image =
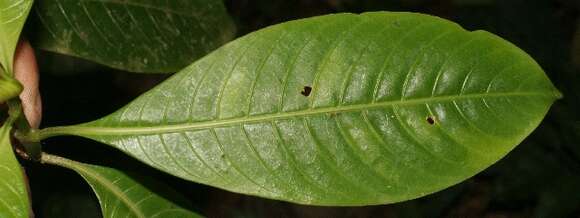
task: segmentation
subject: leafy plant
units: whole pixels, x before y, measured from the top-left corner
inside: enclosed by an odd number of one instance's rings
[[[32,1],[5,1],[0,4],[1,15],[2,69],[0,100],[7,101],[10,113],[2,128],[2,178],[1,194],[16,199],[0,210],[0,215],[8,217],[26,217],[30,208],[21,169],[10,150],[13,146],[25,158],[72,169],[86,179],[96,193],[105,217],[131,216],[136,217],[186,217],[199,216],[183,206],[190,203],[166,187],[151,189],[130,173],[107,167],[81,163],[38,151],[39,142],[50,137],[72,135],[89,138],[120,150],[146,164],[177,177],[239,193],[309,205],[359,206],[393,203],[421,197],[456,184],[478,173],[503,157],[537,127],[554,101],[561,97],[538,64],[527,54],[512,44],[488,32],[465,30],[453,22],[423,14],[399,12],[375,12],[359,14],[334,14],[281,23],[243,36],[203,56],[232,37],[233,27],[222,4],[217,1],[168,2],[162,5],[152,1],[44,1],[36,4],[29,27],[37,33],[31,40],[37,48],[79,57],[124,70],[147,73],[158,72],[171,73],[193,62],[159,85],[117,111],[98,120],[76,125],[33,129],[25,125],[17,96],[21,88],[13,77],[12,59],[19,35]],[[9,141],[12,131],[16,141]]]

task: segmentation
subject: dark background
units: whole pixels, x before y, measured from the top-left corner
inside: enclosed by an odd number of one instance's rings
[[[390,205],[359,207],[321,207],[305,206],[235,194],[209,187],[180,180],[146,167],[118,151],[88,140],[72,137],[53,138],[42,143],[46,151],[84,162],[108,165],[122,169],[128,169],[165,182],[192,200],[194,210],[209,217],[571,217],[580,217],[580,8],[580,0],[374,0],[296,0],[292,1],[258,0],[225,0],[228,10],[236,22],[240,36],[266,26],[289,20],[337,12],[392,11],[413,11],[436,15],[457,22],[468,30],[483,29],[496,34],[514,43],[534,57],[565,97],[554,105],[541,126],[529,137],[506,157],[478,175],[455,186],[420,199]],[[44,52],[37,53],[41,69],[41,89],[44,105],[44,115],[43,126],[66,125],[89,121],[111,113],[167,77],[166,75],[145,75],[120,72],[80,60]],[[30,181],[34,210],[37,217],[100,217],[100,210],[96,198],[82,178],[72,171],[28,162],[26,166]]]

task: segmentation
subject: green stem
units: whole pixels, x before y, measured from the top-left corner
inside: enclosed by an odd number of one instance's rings
[[[16,138],[22,141],[33,142],[39,142],[42,140],[53,137],[57,136],[68,135],[74,135],[74,129],[77,127],[73,126],[63,126],[61,127],[50,127],[38,130],[39,129],[31,129],[30,131],[22,132],[17,132],[16,134]]]
[[[42,164],[48,164],[55,165],[71,169],[76,169],[76,165],[79,165],[76,162],[62,157],[42,152],[40,160]]]
[[[18,136],[23,135],[23,133],[27,133],[35,131],[35,130],[31,128],[23,112],[21,103],[19,99],[14,99],[9,101],[8,100],[9,112],[9,121],[10,123],[14,122],[15,128],[15,136],[19,141],[25,149],[28,156],[33,160],[40,160],[41,152],[40,140],[36,141],[32,140],[28,140],[27,138],[22,138]]]

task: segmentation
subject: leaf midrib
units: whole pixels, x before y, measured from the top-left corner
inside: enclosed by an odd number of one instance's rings
[[[559,94],[555,93],[525,92],[506,92],[502,93],[488,93],[441,96],[380,102],[320,108],[311,109],[289,112],[241,117],[229,119],[204,121],[189,123],[152,126],[120,127],[101,127],[81,126],[84,125],[91,125],[91,123],[72,126],[55,127],[43,129],[36,133],[38,138],[43,139],[55,136],[64,135],[98,136],[107,135],[135,135],[146,134],[169,133],[200,129],[228,126],[235,124],[248,123],[255,123],[264,121],[279,120],[293,117],[297,117],[321,114],[339,113],[353,111],[358,111],[391,106],[413,105],[431,103],[449,102],[458,100],[475,99],[489,97],[533,97],[558,98]]]

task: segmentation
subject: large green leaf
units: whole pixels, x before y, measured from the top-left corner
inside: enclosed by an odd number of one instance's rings
[[[75,126],[50,128],[32,134],[38,139],[65,134],[83,136],[111,145],[161,170],[186,179],[236,192],[306,204],[325,205],[361,205],[391,203],[419,197],[448,187],[474,175],[503,157],[537,127],[554,100],[560,96],[538,64],[524,52],[503,39],[484,31],[469,32],[454,23],[433,16],[411,13],[375,12],[377,13],[330,15],[289,22],[264,29],[234,41],[190,66],[113,114],[96,121]]]
[[[14,154],[10,140],[10,133],[11,129],[10,125],[5,125],[0,128],[0,217],[5,218],[29,218],[30,202],[28,198],[28,193],[26,188],[26,184],[24,180],[24,173]]]
[[[136,72],[176,72],[189,64],[196,59],[208,53],[232,38],[234,34],[234,26],[227,14],[222,1],[212,0],[181,0],[177,1],[137,0],[120,1],[116,0],[42,0],[35,3],[31,38],[35,45],[43,49],[63,54],[76,56],[116,68]]]
[[[74,170],[82,176],[89,184],[95,192],[99,200],[104,217],[109,218],[123,217],[121,218],[136,217],[142,218],[149,217],[173,217],[177,218],[194,217],[202,217],[174,202],[183,203],[188,203],[185,199],[163,185],[149,179],[143,178],[139,181],[123,172],[113,168],[94,165],[84,164],[53,155],[43,154],[42,159],[43,162],[57,165]],[[141,183],[145,180],[150,187]],[[153,191],[151,187],[155,187]],[[169,195],[170,199],[166,199]]]
[[[1,0],[0,3],[0,68],[4,67],[5,73],[12,74],[13,58],[20,34],[33,2],[32,0]]]

